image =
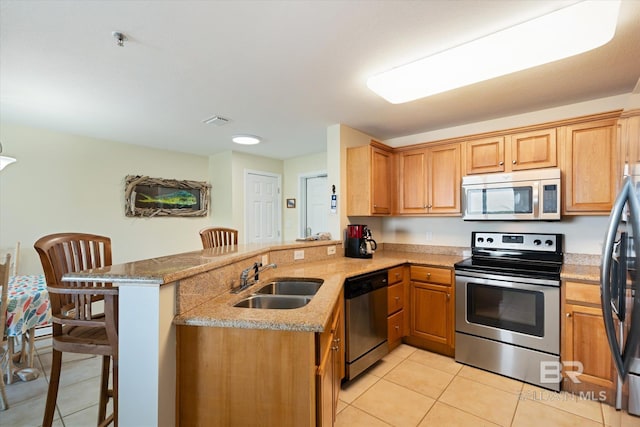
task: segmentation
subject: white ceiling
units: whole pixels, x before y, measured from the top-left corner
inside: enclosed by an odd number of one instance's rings
[[[0,120],[128,143],[205,155],[233,149],[281,159],[325,151],[327,127],[340,122],[381,139],[386,139],[631,92],[640,77],[640,0],[623,0],[616,37],[607,45],[582,55],[413,102],[392,106],[367,89],[366,80],[369,76],[474,39],[574,2],[558,0],[352,1],[51,1],[0,0]],[[251,133],[263,137],[265,143],[248,148],[238,147],[229,140],[234,133]],[[232,120],[222,128],[201,123],[213,114]],[[118,48],[111,32],[122,31],[130,40]],[[11,141],[5,141],[5,151],[9,154]]]

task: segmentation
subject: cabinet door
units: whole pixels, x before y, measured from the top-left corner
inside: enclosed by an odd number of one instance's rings
[[[566,126],[561,129],[564,148],[564,192],[564,214],[609,214],[616,192],[616,135],[617,125],[616,120],[602,120],[570,126]]]
[[[391,189],[392,163],[392,153],[373,147],[372,150],[372,169],[371,178],[372,182],[371,191],[371,212],[374,214],[391,214],[391,199],[390,195]]]
[[[473,174],[497,172],[501,172],[505,171],[505,167],[504,162],[505,158],[504,147],[504,137],[495,137],[466,142],[466,174]]]
[[[565,320],[564,328],[565,332],[564,349],[562,357],[563,362],[574,361],[582,363],[583,372],[578,378],[581,382],[593,384],[612,390],[614,386],[614,369],[606,335],[601,309],[597,308],[571,304],[565,304]],[[573,385],[570,380],[565,380],[569,388]],[[572,369],[568,365],[562,369]]]
[[[411,303],[411,312],[410,331],[411,335],[440,344],[450,345],[453,328],[453,319],[452,312],[449,307],[451,300],[451,288],[447,286],[441,286],[416,282],[411,282],[411,293],[410,297]]]
[[[341,297],[338,303],[339,305],[335,327],[333,355],[333,382],[332,386],[333,390],[333,416],[335,422],[335,418],[337,410],[341,382],[345,374],[345,359],[344,336],[344,321],[342,307],[343,298]]]
[[[333,426],[334,411],[333,396],[333,366],[334,352],[330,349],[325,354],[320,365],[318,366],[316,376],[316,405],[317,426]]]
[[[516,134],[509,136],[510,159],[511,161],[510,170],[520,170],[551,167],[557,167],[557,157],[556,128]]]
[[[429,198],[428,203],[429,213],[435,214],[442,213],[461,213],[460,202],[461,174],[460,155],[460,144],[450,144],[430,149],[429,169]]]
[[[399,163],[400,181],[398,211],[404,214],[422,214],[427,212],[427,166],[428,168],[427,150],[422,149],[420,150],[411,151],[400,153]]]

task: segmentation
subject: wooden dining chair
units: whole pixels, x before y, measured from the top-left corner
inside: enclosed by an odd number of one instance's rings
[[[238,244],[238,231],[234,229],[218,227],[208,227],[200,230],[200,234],[203,246],[204,249],[222,246],[230,246]]]
[[[98,426],[105,426],[113,422],[117,427],[118,401],[118,288],[109,283],[91,282],[62,282],[62,276],[67,273],[108,266],[112,264],[111,241],[108,237],[89,234],[75,233],[61,233],[45,236],[36,241],[34,246],[40,257],[46,281],[51,304],[52,316],[52,328],[53,358],[45,411],[43,419],[43,426],[51,426],[55,411],[63,352],[102,355],[102,366],[98,418]],[[113,413],[107,417],[105,413],[110,396],[113,400]],[[109,389],[109,372],[111,359],[113,363],[112,389]],[[101,312],[96,306],[96,302],[103,302],[104,307]]]
[[[3,370],[2,368],[4,359],[9,357],[8,350],[4,350],[4,336],[6,324],[6,320],[8,300],[8,287],[10,267],[11,258],[11,254],[6,254],[5,261],[4,263],[0,264],[0,286],[2,287],[2,291],[0,295],[0,410],[5,410],[9,408],[8,401],[6,396]]]

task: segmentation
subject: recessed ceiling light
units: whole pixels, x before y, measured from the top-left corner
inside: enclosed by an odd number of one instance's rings
[[[261,142],[260,138],[253,135],[243,134],[241,135],[235,135],[232,137],[232,141],[238,144],[247,145],[253,145],[257,144]]]
[[[391,103],[397,104],[414,100],[537,66],[582,53],[606,44],[613,38],[616,29],[620,0],[602,1],[587,0],[570,6],[428,57],[390,70],[369,78],[366,84],[370,89]]]

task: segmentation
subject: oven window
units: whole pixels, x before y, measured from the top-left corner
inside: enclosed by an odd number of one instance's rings
[[[544,336],[544,297],[543,292],[484,285],[471,283],[467,283],[467,318],[469,322],[540,337]]]

